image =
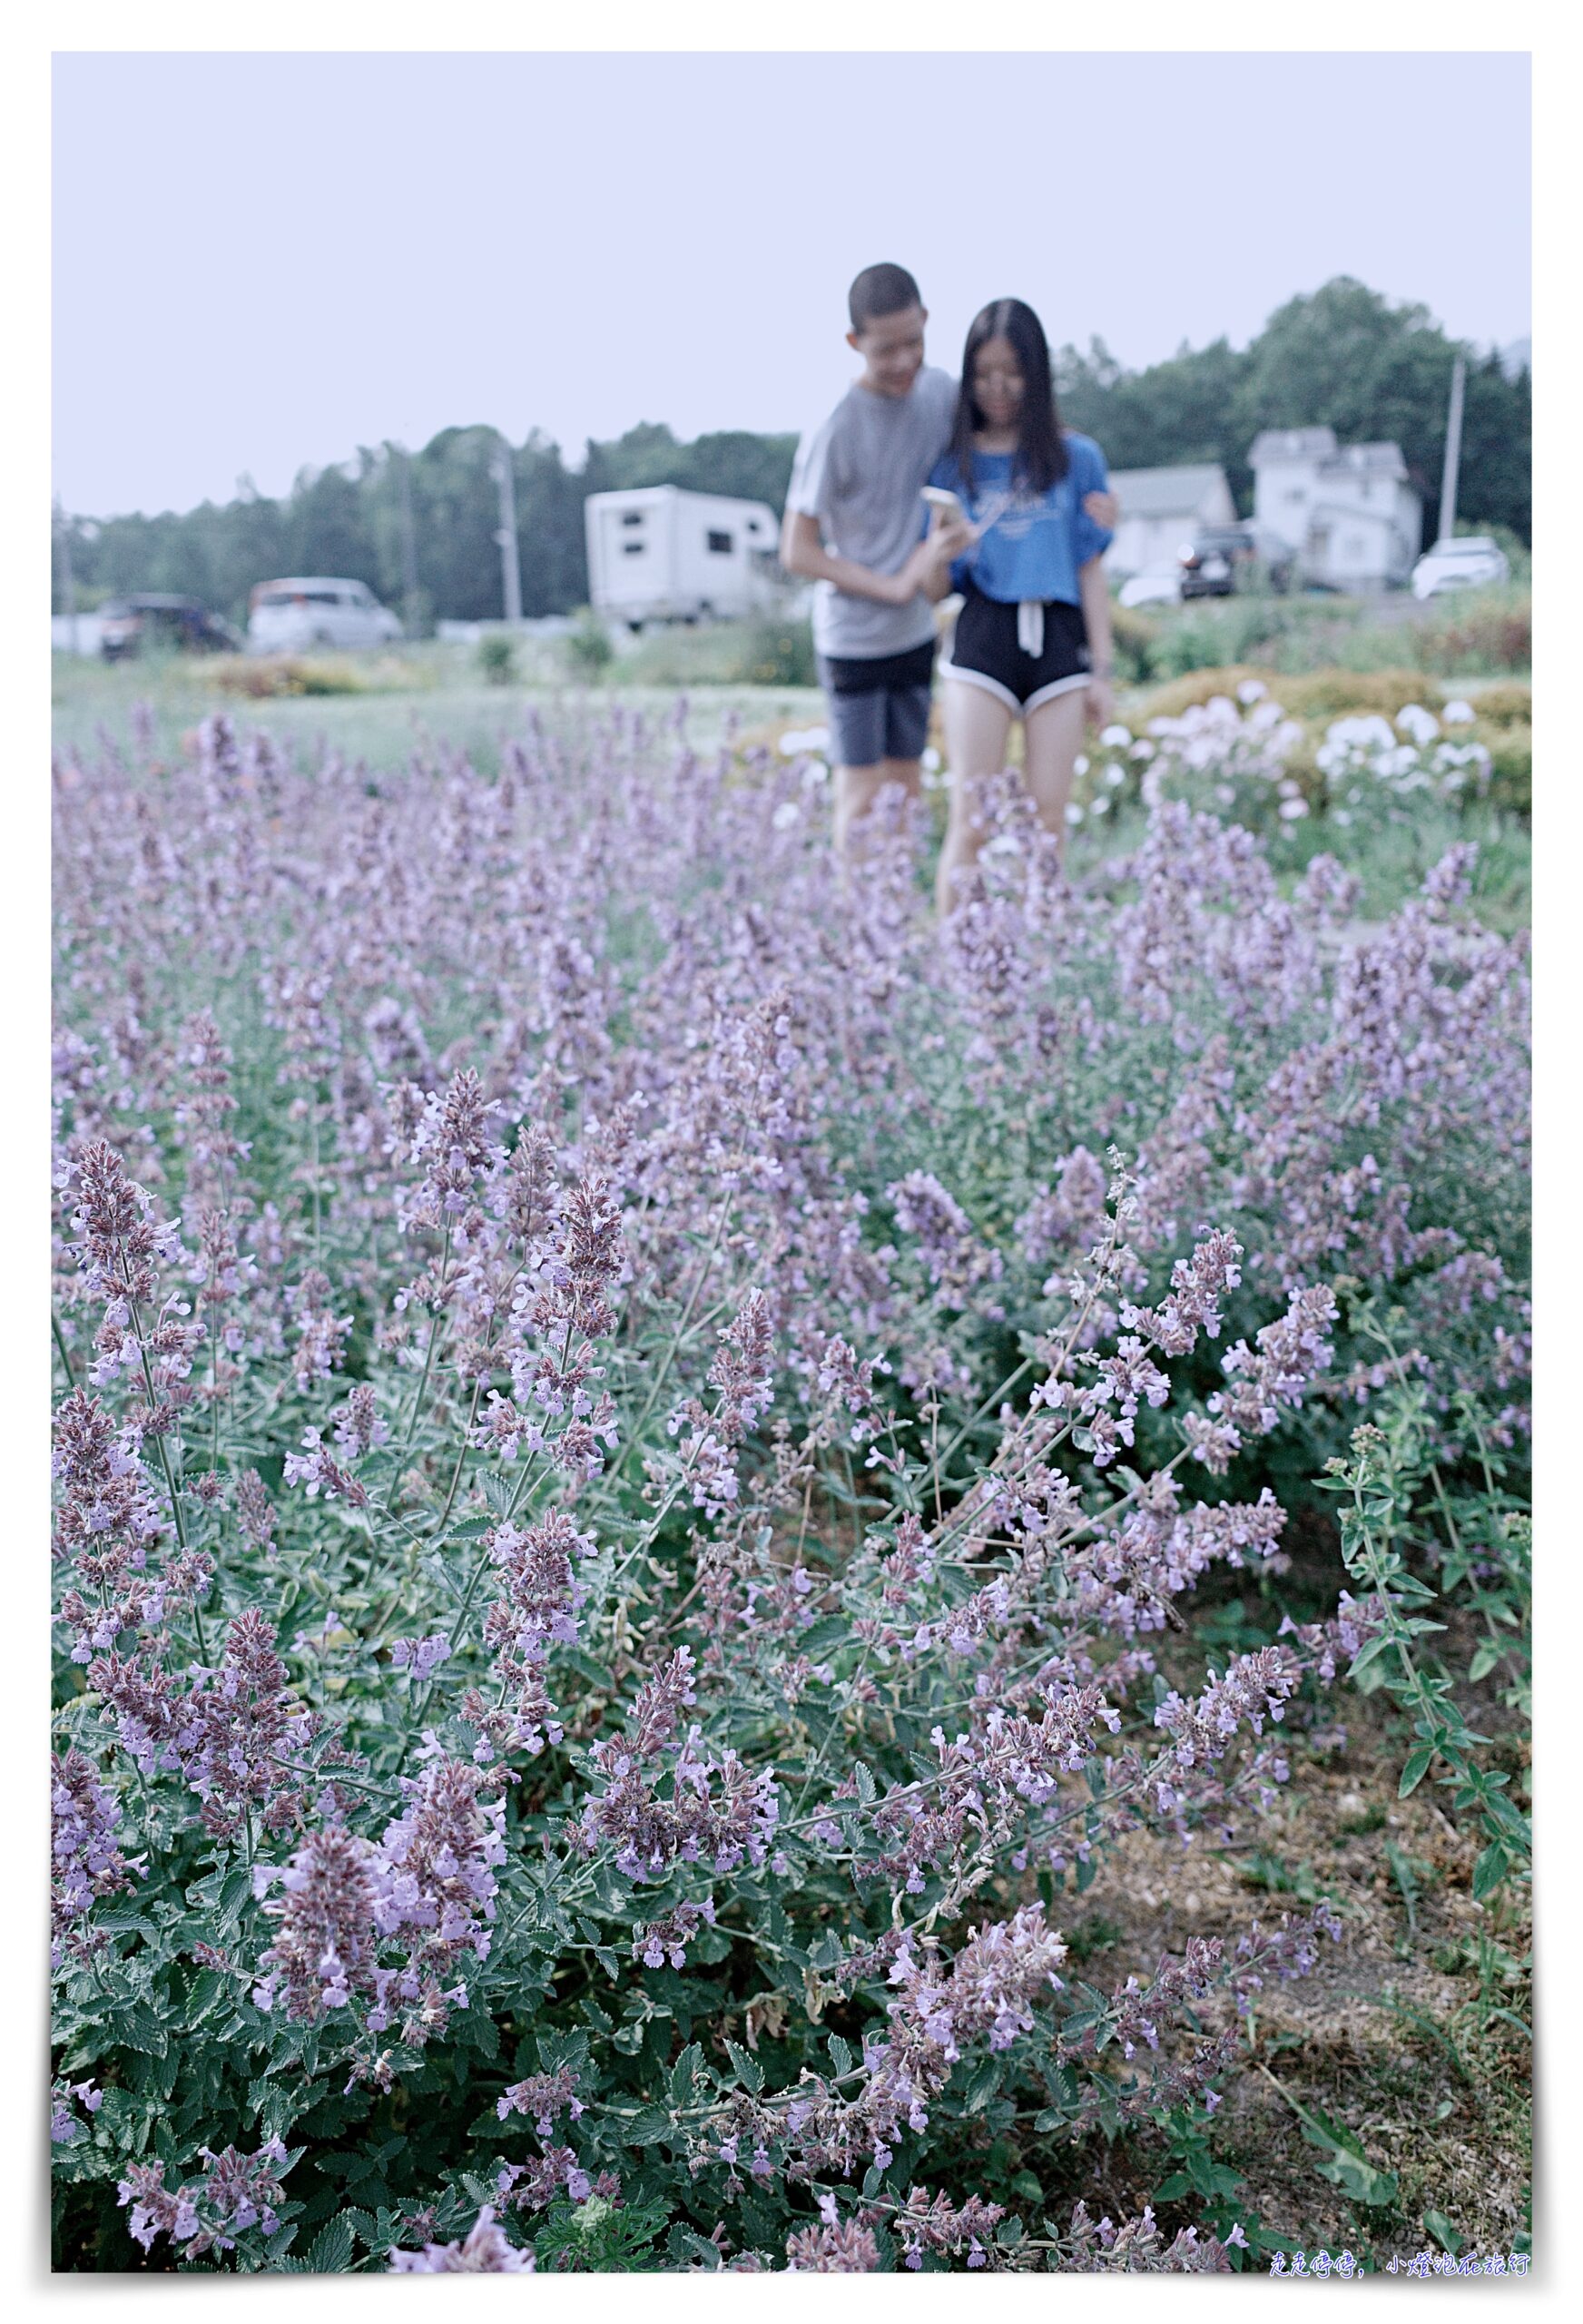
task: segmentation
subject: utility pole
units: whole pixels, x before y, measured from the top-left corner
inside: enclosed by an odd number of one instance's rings
[[[74,657],[80,651],[76,594],[72,556],[71,527],[57,496],[54,505],[54,513],[61,546],[62,576],[64,610],[70,620],[71,651]]]
[[[404,626],[408,637],[415,637],[421,625],[421,611],[417,563],[416,537],[411,478],[411,455],[403,448],[399,448],[399,495],[404,602]]]
[[[1465,386],[1465,359],[1460,355],[1455,359],[1452,375],[1440,511],[1439,540],[1443,543],[1452,539],[1454,533]]]
[[[509,447],[503,437],[490,465],[499,493],[500,527],[495,537],[501,549],[505,618],[509,625],[519,625],[522,620],[522,596],[513,464]]]

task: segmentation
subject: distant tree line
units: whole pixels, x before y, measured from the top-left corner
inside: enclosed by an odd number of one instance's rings
[[[497,618],[502,607],[498,497],[492,468],[501,439],[491,427],[447,428],[411,456],[393,444],[360,448],[354,463],[300,472],[290,493],[277,501],[245,488],[226,506],[207,502],[188,513],[72,520],[72,563],[80,601],[139,589],[189,594],[240,621],[253,585],[274,576],[319,574],[360,579],[393,607],[406,612],[410,593],[418,620]],[[530,616],[569,611],[588,598],[582,502],[595,490],[665,483],[767,500],[780,509],[797,438],[728,431],[679,444],[668,428],[644,423],[615,442],[589,442],[582,472],[567,469],[558,447],[535,431],[513,454],[524,612]],[[61,543],[56,538],[55,609],[63,607]]]
[[[1130,373],[1095,338],[1086,353],[1063,346],[1055,367],[1063,418],[1100,441],[1114,469],[1218,459],[1244,515],[1253,506],[1248,449],[1262,428],[1330,424],[1342,443],[1395,439],[1426,498],[1426,535],[1433,535],[1453,355],[1469,355],[1459,517],[1530,538],[1530,383],[1527,369],[1508,379],[1498,356],[1458,348],[1419,305],[1397,305],[1344,276],[1283,306],[1244,350],[1222,340]],[[71,519],[73,569],[81,604],[139,589],[187,593],[239,620],[256,582],[297,572],[356,577],[416,620],[496,618],[502,610],[497,487],[490,470],[500,439],[489,427],[447,428],[412,455],[391,444],[360,448],[354,463],[303,472],[279,501],[245,487],[226,506],[207,502],[188,513]],[[567,468],[559,447],[536,431],[513,454],[525,613],[530,616],[569,611],[588,598],[582,503],[591,491],[666,484],[783,504],[797,438],[727,430],[680,443],[667,426],[643,423],[615,441],[588,442],[582,469]],[[61,542],[56,537],[54,606],[64,607]]]
[[[1352,278],[1340,277],[1278,309],[1247,349],[1236,351],[1224,339],[1137,371],[1126,372],[1096,338],[1085,355],[1067,344],[1056,359],[1057,390],[1064,420],[1099,440],[1114,470],[1202,461],[1221,462],[1242,515],[1252,514],[1254,478],[1247,456],[1261,429],[1329,424],[1341,444],[1392,440],[1400,445],[1411,477],[1425,497],[1425,540],[1434,537],[1453,361],[1460,351],[1468,360],[1458,502],[1459,520],[1509,527],[1526,546],[1531,539],[1531,392],[1527,366],[1509,379],[1495,350],[1482,354],[1448,338],[1421,304],[1393,304]]]

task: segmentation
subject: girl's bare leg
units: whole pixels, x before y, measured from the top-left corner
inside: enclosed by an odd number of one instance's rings
[[[984,778],[999,773],[1005,767],[1011,714],[1005,704],[981,686],[947,680],[944,694],[944,727],[950,783],[949,822],[937,872],[937,905],[943,915],[955,904],[955,875],[975,862],[985,834],[973,822],[979,810],[979,787]]]
[[[1040,704],[1027,720],[1025,729],[1025,776],[1040,819],[1064,849],[1067,811],[1073,786],[1076,761],[1083,738],[1087,697],[1086,689],[1077,688]]]

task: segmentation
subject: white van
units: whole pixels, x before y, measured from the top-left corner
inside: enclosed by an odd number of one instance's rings
[[[765,503],[664,487],[592,493],[584,503],[591,605],[601,615],[638,630],[644,623],[741,617],[784,611],[789,593],[778,564],[779,522]]]
[[[344,578],[314,576],[280,579],[259,585],[251,594],[248,635],[249,649],[255,652],[298,652],[318,646],[350,648],[373,647],[401,638],[399,619],[379,602],[362,582]]]

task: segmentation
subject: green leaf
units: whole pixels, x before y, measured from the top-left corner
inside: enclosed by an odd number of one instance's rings
[[[354,2231],[351,2220],[343,2212],[329,2220],[317,2235],[307,2255],[307,2270],[317,2274],[336,2274],[348,2271],[353,2253]]]
[[[740,2079],[753,2095],[761,2094],[763,2087],[763,2072],[755,2057],[734,2042],[728,2038],[725,2045]]]
[[[695,2078],[702,2070],[703,2060],[702,2048],[698,2043],[693,2041],[684,2048],[671,2069],[669,2080],[670,2095],[674,2107],[681,2108],[690,2099]]]
[[[1456,2256],[1461,2248],[1461,2240],[1445,2215],[1436,2211],[1429,2210],[1422,2214],[1422,2221],[1425,2230],[1436,2240],[1450,2255]]]
[[[851,2072],[853,2061],[853,2053],[848,2043],[841,2036],[832,2033],[827,2038],[827,2047],[838,2076],[843,2078]]]
[[[980,2112],[1000,2087],[1002,2063],[998,2056],[991,2056],[979,2061],[969,2073],[964,2096],[965,2111],[970,2113]]]
[[[1434,1746],[1422,1745],[1416,1748],[1410,1755],[1403,1768],[1399,1787],[1399,1797],[1405,1798],[1414,1790],[1428,1770],[1434,1755]]]
[[[1321,2175],[1352,2200],[1371,2207],[1384,2207],[1395,2201],[1398,2189],[1397,2174],[1380,2171],[1368,2159],[1355,2133],[1332,2122],[1320,2108],[1306,2109],[1271,2074],[1270,2078],[1297,2117],[1303,2139],[1327,2158],[1315,2165]]]
[[[1509,1856],[1506,1847],[1500,1841],[1492,1841],[1480,1855],[1474,1867],[1471,1892],[1475,1901],[1482,1901],[1501,1885],[1509,1868]]]
[[[822,1659],[828,1653],[850,1640],[850,1618],[838,1614],[822,1618],[800,1635],[797,1640],[798,1650],[812,1660]]]
[[[877,1796],[877,1787],[872,1772],[863,1760],[858,1759],[852,1762],[852,1771],[859,1798],[865,1804],[871,1804]]]

